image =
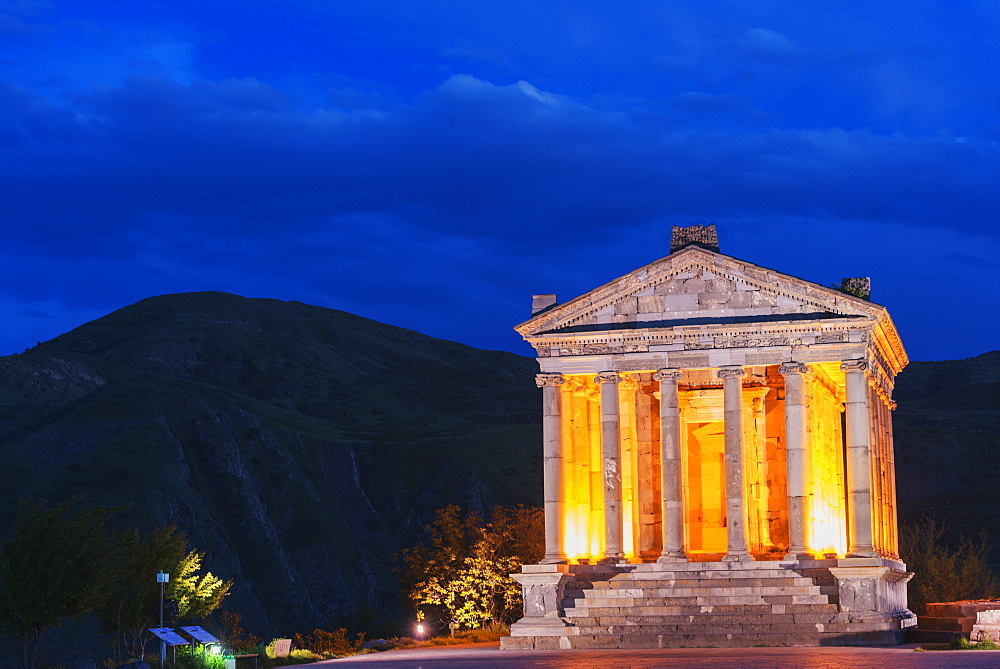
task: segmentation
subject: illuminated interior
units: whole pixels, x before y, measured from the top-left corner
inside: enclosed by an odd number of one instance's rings
[[[687,544],[689,553],[724,553],[727,547],[725,492],[724,439],[722,420],[700,423],[686,423],[684,433],[685,443],[687,492],[685,500]]]
[[[685,547],[691,559],[720,559],[727,547],[723,405],[722,388],[707,370],[687,370],[680,384],[681,444]],[[779,559],[788,549],[788,512],[784,425],[784,382],[776,366],[758,368],[752,382],[744,385],[744,503],[750,550],[755,559]],[[599,561],[605,548],[603,482],[600,434],[600,389],[591,374],[568,375],[562,387],[562,444],[564,456],[564,550],[572,562],[585,563]],[[660,508],[659,469],[658,436],[659,397],[651,372],[623,373],[619,387],[623,549],[629,562],[655,559],[660,549]],[[806,545],[816,556],[845,556],[847,548],[847,534],[843,436],[841,422],[843,407],[843,375],[837,367],[811,364],[808,385],[808,465],[806,476]]]
[[[843,446],[841,423],[841,414],[843,407],[829,378],[821,368],[816,368],[812,377],[809,389],[810,394],[811,468],[809,486],[811,504],[807,512],[810,521],[807,525],[807,545],[811,552],[819,556],[829,555],[844,556],[847,550],[846,515]]]

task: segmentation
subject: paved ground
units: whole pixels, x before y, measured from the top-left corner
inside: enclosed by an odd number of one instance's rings
[[[634,650],[622,651],[595,650],[551,651],[499,651],[497,643],[391,651],[317,663],[310,666],[331,665],[330,669],[357,667],[361,669],[408,668],[497,668],[616,669],[642,669],[658,667],[733,667],[833,669],[870,667],[880,669],[919,667],[1000,667],[1000,651],[949,651],[917,652],[914,645],[885,648],[771,648]]]

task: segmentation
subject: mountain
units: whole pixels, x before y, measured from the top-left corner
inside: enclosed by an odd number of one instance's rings
[[[227,606],[243,613],[250,628],[283,633],[311,629],[348,614],[370,616],[394,611],[396,588],[389,555],[413,543],[436,509],[450,502],[485,512],[495,504],[541,504],[540,453],[536,447],[540,406],[533,380],[536,362],[510,353],[478,350],[348,314],[294,302],[243,298],[219,292],[150,297],[18,355],[0,358],[0,462],[10,483],[0,490],[1,517],[9,524],[17,498],[60,500],[84,493],[92,503],[130,505],[120,521],[148,529],[158,524],[177,523],[197,547],[207,551],[206,565],[219,575],[238,581]]]
[[[206,566],[221,576],[237,580],[227,607],[243,613],[248,627],[269,635],[305,631],[350,617],[395,619],[397,590],[389,556],[414,542],[437,508],[452,503],[484,512],[495,504],[541,504],[540,396],[533,382],[536,361],[509,353],[479,350],[337,311],[293,302],[243,298],[219,292],[150,297],[20,354],[0,358],[0,463],[8,484],[0,487],[0,532],[6,532],[18,497],[61,501],[83,493],[93,503],[130,505],[119,520],[143,528],[176,522],[198,548],[207,551]],[[1000,354],[1000,350],[966,360],[912,363],[897,379],[895,417],[897,480],[901,521],[913,522],[929,511],[952,525],[954,535],[986,527],[1000,543],[1000,517],[992,511],[1000,489]]]
[[[960,535],[975,536],[981,528],[988,531],[994,542],[993,564],[1000,565],[1000,515],[996,511],[996,502],[1000,494],[1000,350],[963,360],[911,363],[898,377],[894,397],[899,404],[894,416],[898,502],[901,522],[917,522],[927,513],[951,525],[950,539]]]

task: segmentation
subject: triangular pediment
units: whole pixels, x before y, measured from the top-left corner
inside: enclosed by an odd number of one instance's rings
[[[692,246],[658,260],[563,304],[550,307],[515,329],[526,338],[553,332],[591,332],[629,328],[654,328],[733,323],[761,323],[806,320],[863,318],[867,320],[880,320],[888,317],[885,308],[842,292],[701,248]]]

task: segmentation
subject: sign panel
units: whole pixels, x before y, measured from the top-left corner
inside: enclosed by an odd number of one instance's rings
[[[183,626],[178,628],[188,634],[201,644],[220,643],[218,639],[208,632],[199,626]]]
[[[150,628],[149,631],[168,645],[174,646],[179,645],[186,645],[189,643],[179,635],[172,628]]]

